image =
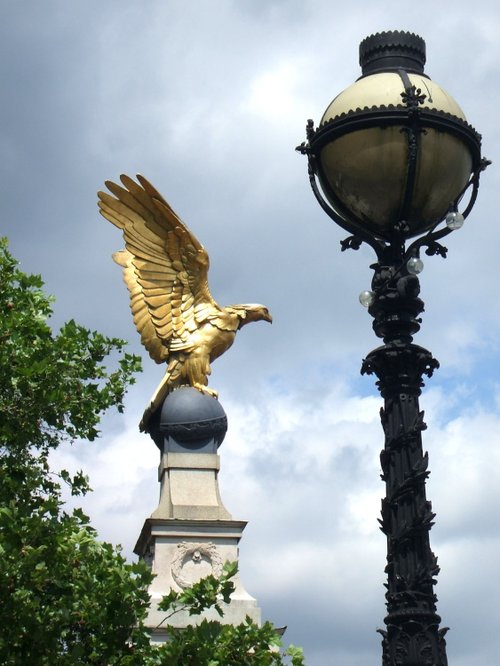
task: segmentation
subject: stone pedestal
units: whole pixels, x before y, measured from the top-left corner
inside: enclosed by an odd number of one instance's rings
[[[152,420],[150,434],[161,451],[159,470],[160,494],[159,505],[145,523],[133,552],[149,563],[155,576],[150,591],[152,602],[147,624],[152,629],[152,641],[160,642],[166,639],[166,631],[161,624],[166,615],[156,608],[160,599],[172,589],[179,591],[209,574],[219,575],[225,562],[238,561],[238,547],[246,522],[234,520],[222,503],[219,491],[217,475],[220,468],[220,459],[217,451],[225,436],[227,421],[223,408],[218,401],[190,387],[182,387],[168,395],[161,409]],[[208,611],[202,616],[230,624],[240,624],[247,615],[260,624],[260,610],[255,599],[246,592],[237,576],[234,582],[236,587],[229,604],[222,604],[225,613],[222,619],[215,611]],[[195,617],[180,613],[169,618],[168,623],[180,628],[200,620]]]

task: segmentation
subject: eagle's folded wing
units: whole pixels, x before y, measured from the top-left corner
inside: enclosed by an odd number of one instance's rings
[[[123,231],[126,249],[113,255],[115,259],[124,269],[124,279],[130,292],[130,303],[135,325],[150,356],[158,363],[166,361],[171,351],[191,350],[194,344],[193,335],[202,321],[210,314],[221,311],[209,292],[207,277],[209,262],[205,249],[187,228],[165,200],[145,178],[138,176],[139,184],[123,174],[120,179],[125,188],[109,181],[105,184],[114,196],[104,192],[98,192],[100,212],[103,216]]]

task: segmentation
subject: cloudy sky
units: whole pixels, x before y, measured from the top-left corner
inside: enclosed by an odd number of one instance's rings
[[[426,312],[417,342],[431,349],[442,365],[421,397],[429,429],[423,434],[432,472],[427,491],[438,517],[431,541],[442,568],[437,589],[443,626],[449,626],[448,657],[453,666],[486,666],[497,662],[500,649],[500,508],[500,296],[498,287],[500,158],[499,106],[500,12],[497,0],[462,0],[335,3],[330,0],[48,0],[2,1],[1,39],[2,101],[0,112],[2,230],[25,271],[41,273],[56,300],[54,326],[72,317],[85,325],[130,340],[130,349],[141,353],[120,271],[109,256],[123,245],[118,231],[97,214],[96,193],[105,180],[141,173],[153,182],[205,245],[211,257],[210,287],[219,303],[264,302],[275,316],[272,328],[263,322],[245,328],[229,353],[215,364],[211,384],[218,390],[229,419],[229,431],[222,448],[221,490],[224,502],[235,518],[249,521],[241,546],[241,575],[248,591],[258,598],[264,617],[287,627],[287,641],[304,646],[308,666],[380,664],[380,638],[374,629],[383,626],[385,543],[376,523],[383,493],[378,457],[383,440],[377,412],[381,403],[370,377],[359,377],[360,360],[377,344],[368,313],[358,304],[358,294],[370,285],[371,250],[340,254],[339,241],[345,236],[321,211],[309,189],[305,159],[293,151],[304,138],[306,119],[318,121],[330,100],[359,76],[358,44],[366,35],[385,29],[408,29],[423,36],[427,44],[427,73],[455,96],[483,139],[483,153],[495,163],[483,176],[478,203],[463,228],[447,239],[449,259],[427,258],[421,280]],[[143,374],[128,395],[126,413],[105,418],[100,442],[60,452],[59,462],[88,471],[95,492],[86,505],[102,537],[131,551],[144,521],[157,505],[157,448],[136,428],[143,409],[163,370],[145,358]]]

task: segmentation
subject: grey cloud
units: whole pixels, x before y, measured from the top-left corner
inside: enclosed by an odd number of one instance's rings
[[[493,0],[476,7],[454,2],[389,3],[384,13],[373,3],[337,8],[330,2],[151,2],[146,6],[130,1],[49,2],[8,3],[3,9],[0,49],[4,99],[0,113],[2,228],[26,270],[42,273],[56,298],[55,325],[73,316],[87,325],[130,339],[133,351],[140,351],[120,273],[109,256],[123,245],[119,232],[97,215],[95,191],[122,173],[142,173],[157,186],[210,251],[210,287],[219,302],[262,301],[272,309],[275,323],[244,329],[233,349],[215,364],[212,379],[230,416],[230,432],[222,450],[221,483],[229,510],[250,521],[240,550],[247,588],[258,595],[266,616],[288,626],[287,640],[305,645],[309,666],[355,666],[380,659],[379,638],[373,631],[383,622],[384,540],[375,523],[368,536],[348,500],[382,493],[377,458],[383,440],[372,378],[359,378],[359,362],[376,343],[367,313],[357,303],[358,293],[370,285],[371,252],[339,253],[342,234],[318,207],[309,189],[305,160],[293,150],[303,139],[308,116],[318,121],[329,100],[358,76],[357,49],[360,39],[374,31],[399,27],[421,33],[428,43],[428,72],[457,98],[484,138],[484,154],[498,164],[498,8]],[[428,346],[443,363],[422,399],[430,429],[423,436],[431,456],[432,479],[428,494],[439,510],[435,544],[443,549],[439,611],[454,630],[449,634],[449,659],[457,666],[492,664],[498,651],[496,595],[498,543],[483,543],[489,525],[495,531],[496,469],[488,466],[496,435],[485,417],[482,437],[459,445],[475,447],[493,481],[486,490],[481,477],[470,487],[476,498],[467,521],[452,513],[453,500],[443,495],[450,483],[460,493],[459,465],[450,480],[441,438],[465,402],[487,400],[499,363],[500,320],[496,303],[499,236],[497,213],[498,169],[485,172],[478,203],[463,229],[448,239],[449,259],[426,258],[421,290],[427,309],[418,343]],[[102,444],[73,449],[69,457],[99,479],[91,503],[102,537],[124,542],[129,553],[142,522],[157,500],[154,453],[147,437],[132,434],[141,412],[162,372],[145,355],[145,372],[130,391],[125,422],[114,414],[104,421]],[[142,456],[151,455],[151,468],[138,466],[128,489],[103,482],[98,471],[125,441]],[[281,562],[298,550],[305,558],[289,591],[279,586]],[[363,414],[366,399],[373,400],[373,420],[335,423],[331,413],[352,407],[351,398]],[[304,413],[304,421],[280,430],[275,423],[278,396],[284,398],[286,414]],[[335,577],[334,564],[342,556],[349,565],[348,584]],[[237,426],[251,406],[255,407],[256,432]],[[287,87],[265,87],[266,75],[279,84],[281,72],[290,72]],[[311,582],[317,551],[327,573]],[[118,494],[135,515],[116,511],[112,499]],[[471,391],[455,398],[465,380]],[[376,518],[379,499],[367,508]],[[328,392],[340,382],[346,392]],[[346,538],[346,520],[354,532]]]

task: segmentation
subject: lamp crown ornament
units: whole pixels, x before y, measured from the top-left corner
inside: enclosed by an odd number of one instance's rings
[[[369,36],[360,43],[359,52],[359,62],[364,77],[378,72],[395,71],[403,69],[408,72],[423,74],[426,60],[426,48],[425,41],[419,36],[409,32],[395,31],[386,31]]]
[[[424,267],[419,252],[446,257],[447,249],[438,241],[463,225],[476,200],[480,175],[490,162],[481,156],[481,137],[470,124],[455,99],[425,74],[426,50],[424,39],[410,32],[391,31],[371,35],[360,43],[361,77],[331,101],[316,129],[312,120],[307,121],[306,139],[296,150],[307,156],[309,178],[314,195],[327,215],[351,235],[340,242],[342,251],[369,244],[377,254],[371,288],[360,293],[359,300],[373,318],[373,331],[384,343],[365,357],[361,373],[375,376],[385,407],[380,411],[385,440],[380,460],[387,495],[382,501],[380,526],[387,539],[386,628],[382,633],[382,666],[447,666],[445,628],[441,629],[434,589],[439,568],[428,538],[435,515],[425,493],[429,456],[423,452],[422,433],[426,425],[418,404],[425,377],[430,377],[440,365],[429,351],[413,343],[413,337],[420,329],[423,307],[418,276]]]

